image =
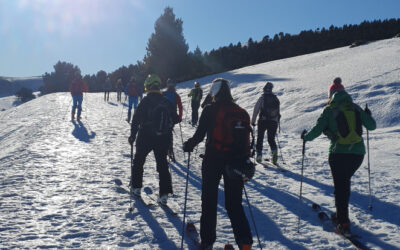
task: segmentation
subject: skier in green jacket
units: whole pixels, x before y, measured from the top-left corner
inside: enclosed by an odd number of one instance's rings
[[[316,124],[308,133],[305,129],[300,136],[305,141],[311,141],[324,133],[331,141],[329,149],[329,163],[333,177],[336,212],[333,217],[337,224],[336,232],[347,236],[351,236],[348,208],[350,193],[351,178],[361,165],[366,152],[364,142],[362,136],[362,125],[368,130],[374,130],[377,124],[371,115],[371,111],[366,107],[364,111],[360,106],[353,103],[352,99],[348,93],[343,90],[334,94],[328,105],[324,108],[323,112],[318,119]]]

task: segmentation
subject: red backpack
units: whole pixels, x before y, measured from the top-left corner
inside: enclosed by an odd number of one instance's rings
[[[218,151],[229,152],[237,156],[242,155],[249,156],[251,147],[250,142],[250,134],[254,135],[252,129],[250,125],[250,118],[248,113],[243,109],[234,103],[227,103],[220,106],[217,112],[215,124],[210,142],[211,146]]]

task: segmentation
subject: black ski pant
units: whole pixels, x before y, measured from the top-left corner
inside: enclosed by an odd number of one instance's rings
[[[277,145],[275,141],[276,131],[277,133],[278,123],[275,121],[267,120],[263,120],[259,119],[258,122],[258,129],[257,133],[256,150],[258,152],[262,152],[265,131],[267,131],[267,137],[268,143],[272,152],[276,151],[277,149]]]
[[[219,188],[219,183],[223,175],[224,182],[225,207],[231,223],[236,243],[240,246],[244,244],[253,244],[252,236],[248,221],[244,212],[242,204],[243,182],[241,179],[229,179],[225,171],[225,165],[228,158],[220,153],[214,152],[210,154],[210,149],[205,155],[202,165],[202,193],[201,197],[202,203],[202,212],[200,222],[200,233],[202,245],[211,245],[215,242],[216,238],[217,210]]]
[[[347,154],[333,153],[329,155],[329,163],[331,171],[333,177],[334,187],[335,203],[337,215],[338,223],[349,223],[349,216],[348,207],[350,195],[351,187],[351,178],[363,162],[364,155],[356,154]]]
[[[109,101],[109,97],[110,91],[105,91],[104,94],[104,101]]]
[[[153,150],[156,162],[156,169],[159,174],[159,195],[173,193],[172,186],[171,176],[167,160],[167,154],[170,143],[170,139],[172,135],[160,136],[150,135],[139,130],[138,136],[136,142],[136,149],[135,156],[133,161],[133,165],[132,188],[142,188],[143,184],[143,180],[144,164],[146,160],[147,155]]]
[[[198,110],[200,106],[200,103],[198,102],[193,101],[191,102],[192,114],[192,124],[197,124],[199,114],[198,116]]]

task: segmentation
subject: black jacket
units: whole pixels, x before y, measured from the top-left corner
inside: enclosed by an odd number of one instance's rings
[[[143,99],[139,104],[132,118],[131,129],[131,136],[136,137],[137,132],[152,133],[151,128],[145,125],[150,122],[151,117],[150,116],[150,112],[154,106],[158,104],[159,102],[167,100],[170,109],[170,113],[174,123],[176,123],[179,118],[174,109],[173,104],[169,102],[167,98],[166,98],[159,92],[150,92]]]

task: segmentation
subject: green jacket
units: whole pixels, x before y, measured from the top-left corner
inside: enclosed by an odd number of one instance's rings
[[[329,104],[329,105],[324,108],[323,112],[318,119],[316,124],[309,132],[305,134],[304,139],[306,141],[311,141],[319,136],[324,132],[328,137],[331,141],[329,150],[329,154],[336,153],[365,154],[365,147],[363,139],[357,143],[349,145],[336,143],[338,130],[336,120],[334,116],[334,109],[344,102],[351,102],[352,104],[352,99],[348,93],[344,91],[339,91],[333,95],[332,99]],[[356,109],[360,112],[360,116],[362,124],[367,130],[374,130],[376,127],[376,123],[372,116],[368,115],[362,108],[355,104]]]
[[[198,102],[199,104],[202,98],[202,92],[203,92],[201,88],[199,87],[194,87],[196,88],[192,89],[188,95],[188,97],[191,97],[191,101],[194,102]]]

